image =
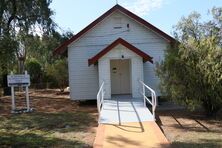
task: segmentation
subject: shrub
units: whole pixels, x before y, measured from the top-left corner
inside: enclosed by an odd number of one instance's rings
[[[65,59],[59,59],[54,62],[54,64],[49,65],[47,68],[47,77],[51,79],[52,80],[56,80],[57,84],[61,91],[64,91],[64,88],[68,86],[68,67],[67,60]]]
[[[38,60],[31,58],[33,59],[31,59],[25,63],[27,64],[25,65],[28,72],[29,75],[30,73],[30,77],[31,83],[40,83],[41,81],[42,73],[42,69],[41,65],[38,61]]]

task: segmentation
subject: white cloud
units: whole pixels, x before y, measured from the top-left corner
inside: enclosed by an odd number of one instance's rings
[[[148,14],[149,14],[149,12],[155,9],[160,8],[161,8],[161,7],[163,4],[163,0],[134,0],[130,2],[128,1],[130,0],[125,0],[125,2],[123,4],[126,8],[138,15],[140,16],[144,16]]]

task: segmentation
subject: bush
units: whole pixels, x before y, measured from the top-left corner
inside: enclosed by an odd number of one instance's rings
[[[41,65],[37,60],[32,58],[33,59],[31,59],[25,63],[27,64],[25,65],[29,75],[30,75],[31,84],[32,83],[40,83],[41,81],[42,73],[42,69]]]
[[[185,105],[190,109],[193,110],[199,106],[202,105],[206,111],[207,115],[211,116],[216,114],[222,107],[222,49],[222,36],[218,32],[218,30],[221,30],[222,22],[216,19],[221,19],[222,13],[216,13],[212,15],[214,19],[209,22],[205,23],[201,23],[199,19],[200,15],[196,13],[192,13],[188,18],[184,18],[180,21],[176,27],[176,38],[181,42],[170,47],[166,51],[165,60],[161,63],[157,65],[157,73],[160,78],[162,91],[172,99],[177,102],[181,103]],[[214,8],[211,12],[217,11],[222,12],[222,8],[218,9]]]
[[[61,91],[64,91],[64,88],[68,86],[68,67],[67,60],[65,59],[59,59],[54,62],[54,64],[52,64],[47,67],[47,78],[51,80],[51,83],[52,81],[55,85],[57,82],[57,84]]]

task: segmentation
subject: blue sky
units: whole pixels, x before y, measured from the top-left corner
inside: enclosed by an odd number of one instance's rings
[[[172,26],[177,24],[177,23],[181,18],[183,16],[188,16],[191,12],[196,11],[202,15],[202,19],[205,20],[208,18],[208,10],[215,6],[218,7],[222,7],[222,0],[118,0],[118,3],[129,10],[138,15],[152,24],[165,32],[171,35],[172,30]],[[70,30],[76,34],[82,29],[116,4],[116,0],[54,0],[50,6],[55,13],[54,18],[55,22],[60,26],[62,30]]]

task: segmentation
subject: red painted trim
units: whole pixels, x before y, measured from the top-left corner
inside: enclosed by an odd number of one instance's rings
[[[145,20],[133,13],[123,7],[119,6],[118,10],[119,10],[123,13],[129,16],[135,20],[142,24],[146,27],[150,29],[158,34],[167,40],[169,41],[167,42],[173,42],[177,41],[175,39],[164,32],[156,27]]]
[[[88,62],[89,66],[98,62],[98,60],[108,52],[118,45],[119,44],[123,45],[124,46],[128,49],[132,51],[138,55],[142,57],[144,62],[148,61],[152,63],[153,63],[152,57],[147,54],[131,44],[121,38],[119,38],[116,40],[101,51],[93,57],[88,60]]]
[[[108,16],[117,10],[118,10],[132,18],[138,22],[142,24],[148,28],[152,30],[163,37],[164,38],[169,42],[175,42],[175,39],[170,36],[164,32],[154,26],[138,16],[131,12],[121,6],[117,4],[105,13],[90,24],[85,28],[78,33],[70,39],[66,41],[61,45],[54,50],[53,53],[56,54],[61,54],[67,49],[66,47],[73,42],[79,38],[84,34],[87,32]]]

